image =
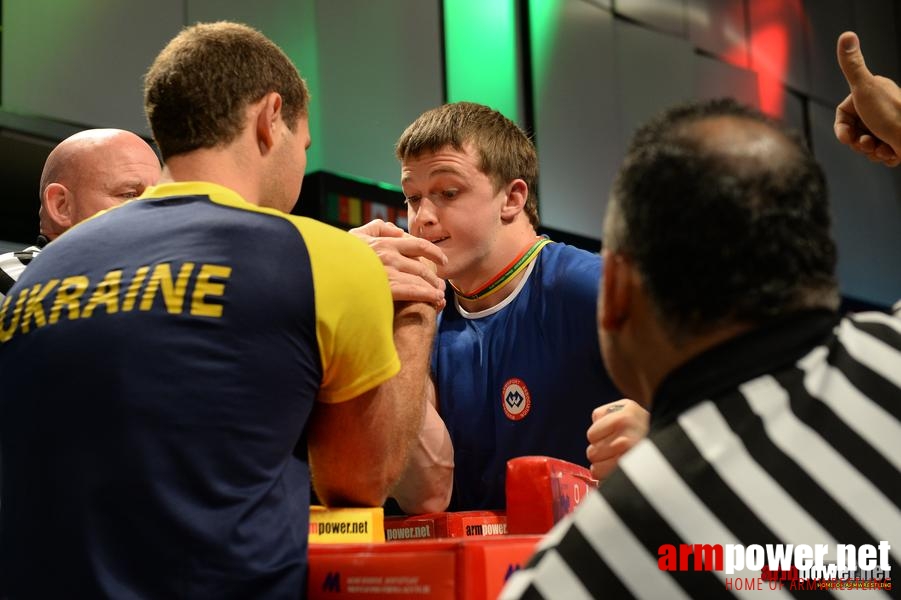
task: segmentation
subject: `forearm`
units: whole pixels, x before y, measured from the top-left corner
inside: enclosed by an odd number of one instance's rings
[[[449,504],[452,490],[454,467],[454,452],[448,431],[436,408],[434,385],[430,381],[427,386],[428,394],[425,403],[425,415],[421,431],[410,452],[409,460],[403,474],[391,494],[406,513],[413,514],[444,511]]]
[[[397,375],[354,400],[335,404],[317,406],[310,429],[309,455],[315,489],[321,500],[328,506],[378,506],[383,504],[407,463],[407,457],[421,429],[423,421],[423,390],[428,377],[428,364],[435,327],[435,308],[423,303],[395,304],[394,341],[402,366]]]
[[[389,477],[392,487],[399,478],[407,463],[411,450],[415,447],[424,422],[426,392],[430,384],[429,363],[436,325],[436,310],[430,305],[419,302],[397,302],[396,306],[394,332],[395,344],[402,366],[397,376],[382,386],[386,389],[379,391],[394,399],[397,406],[396,410],[398,427],[389,438],[392,442]]]

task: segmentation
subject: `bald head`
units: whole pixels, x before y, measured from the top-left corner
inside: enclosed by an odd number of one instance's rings
[[[42,234],[52,240],[72,226],[100,211],[140,195],[146,187],[153,185],[158,181],[161,171],[159,161],[152,148],[141,138],[133,133],[117,129],[90,129],[75,134],[60,142],[50,153],[45,163],[41,178],[39,191],[41,202],[40,217]]]
[[[686,141],[693,140],[699,150],[713,156],[717,156],[725,163],[730,163],[728,168],[736,174],[743,175],[755,170],[759,171],[758,176],[780,171],[781,166],[798,160],[798,149],[794,141],[781,131],[768,123],[742,116],[728,115],[726,116],[711,116],[686,125],[678,132]]]

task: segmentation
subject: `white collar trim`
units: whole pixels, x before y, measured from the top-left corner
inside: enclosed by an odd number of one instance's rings
[[[479,311],[471,312],[466,311],[460,304],[458,297],[454,293],[454,302],[457,309],[461,316],[468,319],[476,319],[489,316],[498,312],[515,300],[529,278],[538,260],[532,260],[526,269],[525,274],[511,294],[498,304]]]

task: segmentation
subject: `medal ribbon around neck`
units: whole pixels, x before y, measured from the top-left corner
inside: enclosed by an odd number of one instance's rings
[[[541,249],[551,241],[546,235],[541,237],[524,250],[500,272],[476,290],[467,293],[462,291],[451,282],[449,282],[457,296],[467,300],[476,300],[484,298],[496,292],[501,289],[529,265],[538,255]]]

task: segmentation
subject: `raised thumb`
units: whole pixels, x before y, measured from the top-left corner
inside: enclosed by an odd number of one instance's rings
[[[841,34],[838,39],[837,48],[837,56],[839,65],[848,83],[852,90],[857,86],[861,84],[867,79],[873,77],[872,73],[867,69],[857,35],[853,32],[848,31]]]

